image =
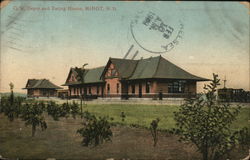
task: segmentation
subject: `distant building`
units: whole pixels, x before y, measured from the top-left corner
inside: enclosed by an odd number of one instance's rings
[[[225,86],[224,88],[218,89],[218,100],[222,102],[250,102],[250,91],[246,91],[242,89],[226,88]]]
[[[81,96],[88,97],[120,97],[125,99],[133,97],[142,98],[155,98],[162,97],[160,98],[170,97],[183,97],[192,96],[196,95],[196,83],[199,81],[208,81],[208,79],[199,77],[189,73],[160,56],[137,60],[120,59],[114,58],[110,58],[105,66],[100,67],[91,69],[78,68],[76,67],[70,69],[69,73],[64,86],[68,86],[69,90],[69,97],[77,97]]]
[[[58,90],[57,91],[57,97],[62,98],[63,99],[68,98],[68,89],[60,89]]]
[[[22,89],[27,89],[27,96],[30,97],[56,97],[57,95],[57,89],[62,89],[61,87],[57,86],[48,80],[46,79],[28,79],[27,84],[26,82],[26,87]]]

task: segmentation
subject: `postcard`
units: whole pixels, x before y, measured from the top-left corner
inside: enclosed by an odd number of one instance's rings
[[[148,1],[84,1],[2,0],[1,4],[0,75],[0,159],[94,159],[113,160],[151,159],[186,160],[239,159],[248,158],[250,143],[250,95],[249,2],[228,2]]]

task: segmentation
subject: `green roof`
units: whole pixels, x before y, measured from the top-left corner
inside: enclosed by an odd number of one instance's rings
[[[104,66],[100,67],[91,69],[87,69],[84,77],[84,83],[99,83],[104,81],[100,79],[100,75],[101,75],[105,67]]]
[[[153,77],[156,78],[161,78],[178,79],[185,79],[201,81],[206,81],[210,79],[203,78],[192,74],[186,71],[179,67],[167,60],[161,57],[160,57],[157,69]]]
[[[130,77],[133,73],[136,66],[138,62],[139,61],[134,60],[122,59],[113,58],[110,58],[110,61],[108,63],[110,62],[114,64],[121,78],[126,78]]]
[[[72,72],[77,76],[80,74],[83,74],[83,80],[85,84],[94,83],[100,83],[105,82],[99,77],[101,77],[101,73],[102,74],[105,67],[106,66],[102,66],[100,67],[89,69],[84,69],[84,70],[81,68],[76,68],[78,67],[72,68],[71,67],[70,72],[67,79],[65,84],[62,85],[64,86],[71,85],[75,85],[82,84],[82,83],[79,77],[78,76],[78,81],[76,82],[67,82],[67,81],[69,77]]]
[[[150,58],[138,60],[138,63],[134,71],[134,72],[129,79],[138,79],[153,78],[155,73],[156,72],[160,57],[153,57],[155,58]]]
[[[110,58],[110,60],[115,66],[119,73],[120,78],[125,78],[129,80],[144,79],[160,78],[163,79],[183,79],[201,81],[207,81],[208,79],[196,76],[188,72],[172,63],[164,58],[160,56],[156,56],[158,57],[151,57],[146,59],[134,60],[118,59]]]
[[[76,68],[71,68],[69,75],[72,71],[73,72],[77,75],[82,74],[84,74],[83,78],[85,84],[92,83],[100,83],[104,82],[102,76],[104,76],[106,71],[108,67],[111,63],[114,64],[115,68],[117,69],[118,73],[120,79],[130,80],[143,79],[150,79],[154,78],[163,79],[182,79],[200,81],[206,81],[210,79],[208,79],[196,76],[186,71],[160,56],[156,56],[158,57],[151,57],[146,59],[134,60],[122,59],[114,58],[110,58],[106,66],[102,66],[97,68],[89,69],[84,69],[84,71],[80,68],[74,67]],[[74,85],[81,84],[81,80],[80,82],[79,78],[77,82],[67,82],[63,85]],[[67,81],[69,77],[69,76],[68,76]]]
[[[145,59],[139,60],[139,61],[134,72],[130,78],[129,77],[130,80],[137,79],[153,78],[170,79],[183,79],[200,81],[204,81],[209,80],[204,78],[196,76],[186,71],[167,60],[160,56],[156,57],[153,57]]]
[[[62,89],[62,88],[54,84],[48,80],[46,79],[28,79],[26,86],[24,89]]]

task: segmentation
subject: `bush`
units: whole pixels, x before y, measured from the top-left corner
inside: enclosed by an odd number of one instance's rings
[[[72,118],[73,117],[75,120],[76,116],[77,115],[80,113],[80,110],[78,105],[74,100],[73,102],[70,106]]]
[[[111,141],[112,133],[111,129],[111,125],[108,121],[108,118],[106,117],[101,117],[97,118],[96,116],[91,114],[88,112],[84,112],[83,117],[85,122],[83,124],[84,127],[80,129],[77,130],[77,134],[78,133],[83,137],[82,144],[83,146],[87,146],[92,145],[96,146],[104,142],[105,141]]]
[[[233,122],[236,118],[240,110],[240,107],[236,108],[232,108],[227,104],[219,104],[216,100],[216,94],[215,96],[216,89],[219,84],[220,80],[218,79],[218,75],[213,74],[213,81],[209,85],[205,85],[204,90],[206,91],[201,95],[192,99],[187,99],[185,103],[181,106],[179,111],[174,113],[174,118],[176,122],[177,129],[176,130],[182,138],[179,140],[190,141],[197,146],[198,150],[203,156],[203,160],[216,160],[222,158],[237,145],[239,141],[239,137],[245,138],[239,135],[245,133],[244,131],[232,131],[230,127]]]
[[[125,113],[123,112],[121,112],[120,116],[122,119],[122,121],[124,121],[126,117]]]
[[[44,130],[47,128],[47,123],[46,125],[45,119],[43,115],[44,109],[45,108],[43,103],[39,103],[35,102],[37,103],[28,103],[24,104],[22,108],[22,112],[21,117],[24,122],[25,120],[25,124],[26,126],[31,125],[32,127],[32,137],[36,136],[35,135],[36,129],[39,125],[43,131]]]
[[[62,107],[58,104],[57,105],[54,101],[50,101],[49,103],[48,101],[47,108],[48,115],[52,116],[53,119],[57,121],[58,121],[60,117],[64,117],[66,114]]]
[[[157,119],[152,121],[150,125],[150,128],[151,134],[153,138],[154,143],[154,147],[155,147],[158,141],[158,133],[157,132],[158,124],[160,120],[158,117]]]
[[[1,96],[0,107],[0,113],[2,113],[6,116],[7,116],[10,121],[12,121],[20,115],[21,111],[21,106],[25,99],[24,97],[12,97],[12,98],[9,96],[3,96],[2,98]]]

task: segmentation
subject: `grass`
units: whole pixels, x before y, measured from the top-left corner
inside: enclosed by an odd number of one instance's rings
[[[44,131],[38,129],[35,137],[31,137],[31,127],[25,127],[24,122],[18,119],[13,122],[9,122],[5,116],[0,115],[0,155],[12,159],[20,158],[21,159],[44,159],[48,158],[65,159],[104,159],[111,158],[120,159],[124,158],[137,159],[159,159],[192,160],[196,160],[200,159],[200,155],[196,151],[195,147],[178,142],[178,137],[164,133],[159,133],[159,142],[156,147],[153,147],[153,142],[149,130],[138,128],[130,128],[129,125],[136,124],[148,128],[153,119],[160,118],[159,127],[161,129],[169,129],[174,127],[175,123],[173,117],[173,112],[178,110],[179,106],[161,105],[144,105],[114,104],[88,104],[83,107],[83,111],[88,111],[98,116],[106,116],[113,117],[115,122],[124,124],[128,126],[118,126],[112,128],[113,132],[112,142],[108,142],[93,148],[84,147],[80,146],[82,138],[75,131],[83,126],[81,126],[82,119],[78,118],[74,119],[71,117],[67,119],[61,117],[60,121],[55,121],[50,117],[46,116],[46,121],[49,127]],[[250,112],[250,108],[247,107],[242,109],[236,121],[231,128],[236,129],[249,126]],[[240,149],[232,153],[231,159],[243,159],[249,151]],[[125,113],[126,117],[124,123],[120,117],[121,112]]]
[[[43,131],[38,129],[35,137],[31,137],[31,127],[25,127],[23,122],[18,119],[13,122],[9,122],[6,116],[0,115],[0,155],[1,155],[10,159],[45,159],[49,158],[64,159],[81,159],[92,160],[113,158],[116,159],[165,159],[167,156],[169,159],[182,160],[184,159],[189,160],[199,160],[199,154],[195,152],[195,148],[179,142],[177,137],[172,135],[167,135],[163,133],[159,133],[159,142],[157,146],[153,148],[153,143],[150,131],[138,128],[122,127],[112,127],[113,133],[112,141],[108,142],[96,147],[82,147],[81,142],[82,138],[76,132],[76,130],[82,127],[81,124],[82,120],[79,118],[75,119],[69,118],[67,119],[63,118],[59,121],[55,121],[46,116],[46,119],[48,126],[47,130]]]
[[[83,110],[93,113],[98,116],[107,116],[112,117],[114,118],[113,122],[123,123],[126,125],[136,124],[141,126],[144,127],[148,128],[152,120],[159,118],[160,120],[159,125],[159,129],[170,129],[174,127],[175,127],[174,115],[173,112],[178,111],[179,107],[180,106],[162,105],[131,105],[119,104],[121,105],[113,104],[107,104],[99,105],[89,104],[84,106],[83,105]],[[250,127],[250,108],[242,108],[240,113],[237,118],[237,120],[233,123],[232,128],[232,129],[236,130],[241,128],[244,127]],[[121,117],[120,116],[121,112],[124,112],[126,116],[125,121],[123,122]]]
[[[174,127],[174,125],[173,112],[178,110],[178,106],[172,106],[152,105],[118,105],[114,104],[108,105],[96,105],[88,104],[87,106],[83,107],[83,109],[95,114],[95,115],[102,116],[108,116],[114,118],[113,122],[123,123],[126,125],[136,124],[144,127],[148,127],[152,120],[157,119],[155,118],[160,118],[159,128],[162,129],[169,129]],[[126,116],[125,120],[123,122],[121,117],[120,116],[121,112],[124,112]]]

